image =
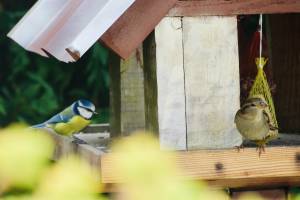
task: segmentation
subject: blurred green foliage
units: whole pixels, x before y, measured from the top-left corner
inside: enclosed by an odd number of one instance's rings
[[[23,1],[11,0],[0,0],[0,53],[1,57],[0,62],[0,126],[5,126],[12,122],[24,122],[30,124],[34,124],[42,122],[71,104],[74,101],[80,98],[88,99],[94,102],[100,113],[97,119],[94,119],[94,123],[108,122],[109,91],[108,61],[108,50],[99,44],[95,44],[82,59],[76,63],[68,64],[60,62],[52,58],[50,59],[31,53],[25,50],[13,41],[5,36],[33,4],[36,1],[30,0]]]
[[[49,162],[54,152],[54,146],[53,142],[49,136],[40,131],[31,129],[21,126],[12,126],[0,131],[0,143],[1,147],[0,152],[0,199],[28,199],[32,200],[36,199],[51,200],[84,200],[105,200],[98,194],[101,190],[100,178],[99,174],[84,161],[79,158],[74,156],[70,156],[61,160],[54,164]]]

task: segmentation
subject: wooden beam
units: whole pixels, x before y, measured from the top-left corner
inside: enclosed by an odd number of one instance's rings
[[[300,185],[300,147],[292,146],[288,147],[270,147],[259,157],[255,148],[246,148],[239,152],[235,149],[213,150],[204,150],[185,152],[178,152],[174,154],[176,158],[178,166],[182,173],[181,176],[187,180],[204,180],[209,182],[210,184],[225,187],[234,187],[261,186],[284,185],[282,186],[294,185]],[[113,169],[114,162],[123,155],[109,154],[102,155],[101,160],[101,171],[103,183],[109,184],[122,182],[122,178]]]
[[[170,10],[168,16],[190,16],[213,15],[231,15],[252,14],[256,14],[263,13],[267,14],[276,13],[300,13],[300,0],[180,0],[176,3],[175,7]]]
[[[155,32],[152,32],[145,40],[143,44],[144,69],[144,85],[145,91],[144,89],[145,101],[145,129],[154,133],[158,135],[159,131],[158,122],[158,116],[157,93],[157,86],[156,63],[156,49],[155,36]]]
[[[277,186],[300,186],[300,146],[289,146],[291,145],[300,145],[300,139],[299,135],[287,135],[285,134],[280,136],[281,139],[276,142],[271,141],[271,145],[289,145],[284,147],[280,146],[274,146],[266,148],[266,152],[259,157],[255,148],[246,148],[239,152],[235,149],[211,150],[203,150],[186,152],[180,151],[174,152],[178,167],[181,169],[181,177],[185,180],[206,180],[211,186],[218,187],[226,187],[235,188],[246,187],[263,188]],[[45,131],[54,139],[56,146],[53,159],[57,160],[62,157],[76,154],[88,161],[90,165],[100,170],[103,178],[101,180],[105,185],[104,192],[116,192],[117,190],[114,186],[114,184],[122,182],[122,178],[113,170],[114,163],[123,155],[111,153],[107,153],[107,142],[103,138],[107,137],[107,133],[103,133],[81,134],[76,136],[89,144],[79,145],[73,143],[71,138],[59,135],[48,129]]]
[[[117,53],[123,58],[128,58],[132,53],[143,41],[153,30],[154,28],[159,22],[175,4],[177,0],[136,0],[133,5],[129,7],[129,8],[104,34],[101,39],[105,44]]]

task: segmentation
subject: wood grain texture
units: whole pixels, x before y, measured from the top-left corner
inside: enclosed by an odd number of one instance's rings
[[[213,15],[217,16],[224,15],[231,15],[252,14],[256,14],[263,13],[267,14],[274,13],[300,13],[300,0],[179,0],[174,7],[169,11],[168,16],[192,16]]]
[[[290,14],[286,15],[272,15],[268,17],[271,38],[270,45],[271,53],[272,51],[271,61],[273,68],[274,78],[276,86],[276,91],[274,99],[279,126],[280,130],[286,132],[299,132],[300,128],[300,53],[300,14]]]
[[[186,130],[185,107],[184,77],[183,64],[182,28],[182,22],[180,17],[165,17],[156,28],[155,32],[156,40],[156,50],[157,70],[158,110],[159,132],[161,146],[178,150],[186,150]]]
[[[160,21],[174,5],[177,0],[136,0],[134,4],[119,18],[101,38],[102,41],[109,47],[117,53],[124,58],[128,58],[131,54],[143,41],[153,30]]]
[[[145,130],[145,111],[144,88],[144,76],[143,55],[143,51],[141,46],[136,49],[134,54],[132,54],[129,58],[125,60],[121,59],[121,70],[120,68],[121,78],[120,82],[121,86],[121,130],[122,136],[126,136],[135,131],[140,130]]]
[[[52,137],[55,143],[55,149],[54,153],[53,158],[56,161],[64,157],[67,157],[73,155],[78,155],[85,160],[93,167],[97,169],[99,169],[100,165],[101,157],[104,153],[104,152],[90,145],[86,144],[79,144],[79,145],[72,142],[73,138],[68,137],[59,135],[55,133],[51,130],[49,129],[45,129],[46,133]]]
[[[204,17],[183,17],[183,37],[185,84],[186,106],[187,134],[187,145],[188,149],[205,149],[226,148],[241,145],[241,135],[237,132],[234,122],[234,118],[236,111],[240,108],[239,99],[240,90],[239,75],[239,66],[237,28],[237,21],[236,17],[202,16]]]
[[[259,157],[255,148],[246,148],[239,152],[235,149],[211,150],[203,150],[184,152],[176,152],[174,155],[177,161],[177,165],[181,172],[180,176],[185,180],[203,180],[207,181],[212,185],[226,187],[235,187],[258,186],[258,187],[280,185],[284,186],[293,185],[300,185],[300,147],[270,147]],[[113,167],[115,160],[124,155],[106,154],[101,157],[101,165],[102,179],[103,183],[117,183],[122,182],[122,178],[113,169]]]

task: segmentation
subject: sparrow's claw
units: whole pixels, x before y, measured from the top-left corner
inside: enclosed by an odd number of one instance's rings
[[[242,143],[240,146],[235,146],[235,147],[239,153],[241,150],[244,150],[244,147]]]
[[[259,153],[259,158],[261,156],[262,152],[265,152],[265,145],[261,145],[256,148],[256,149]]]
[[[87,142],[83,141],[85,140],[80,139],[77,137],[73,136],[73,140],[72,143],[77,144],[87,144]]]

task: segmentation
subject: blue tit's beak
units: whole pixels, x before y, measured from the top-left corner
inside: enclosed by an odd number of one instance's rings
[[[94,116],[95,115],[97,115],[100,114],[95,111],[93,111]]]

